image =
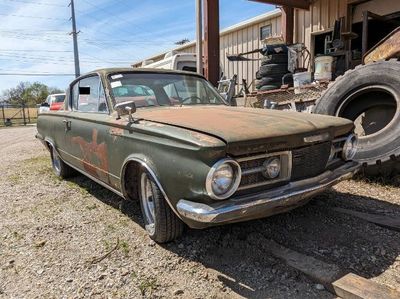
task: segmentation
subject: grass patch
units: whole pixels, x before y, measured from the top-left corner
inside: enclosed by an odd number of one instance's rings
[[[157,282],[155,278],[144,278],[146,279],[141,279],[139,284],[138,287],[143,297],[147,292],[151,295],[153,291],[154,290],[155,290],[157,286]]]
[[[121,241],[120,243],[120,247],[125,256],[129,256],[128,255],[130,251],[130,250],[128,242],[124,241]]]
[[[84,197],[86,197],[90,195],[89,191],[85,187],[81,186],[78,184],[72,181],[66,181],[67,186],[77,191]],[[97,206],[95,207],[91,209],[93,209],[97,208]],[[90,211],[90,208],[89,209]]]
[[[15,185],[21,182],[22,178],[20,174],[13,174],[9,176],[7,177],[9,178],[7,178],[9,182],[13,185]]]
[[[97,209],[99,207],[95,204],[87,206],[86,205],[86,209],[91,210]]]

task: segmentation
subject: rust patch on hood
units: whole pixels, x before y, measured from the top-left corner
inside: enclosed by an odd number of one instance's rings
[[[172,107],[157,109],[138,110],[136,116],[146,120],[193,130],[194,131],[216,137],[223,140],[227,143],[247,141],[309,133],[336,127],[341,127],[349,131],[354,127],[351,121],[335,117],[292,112],[247,108],[241,108],[222,106],[199,106],[184,109],[177,107]]]
[[[82,155],[82,160],[83,166],[86,171],[93,176],[104,180],[105,179],[109,180],[108,169],[109,171],[107,146],[104,141],[98,145],[97,139],[98,133],[97,129],[92,129],[92,141],[88,142],[80,136],[72,137],[71,139],[72,143],[78,144],[80,148]]]

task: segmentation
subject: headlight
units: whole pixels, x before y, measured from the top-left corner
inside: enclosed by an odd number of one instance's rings
[[[212,167],[207,176],[206,183],[206,189],[209,196],[214,199],[220,200],[225,199],[231,196],[237,189],[240,183],[241,177],[241,169],[239,164],[234,160],[228,158],[219,161]]]
[[[347,161],[353,159],[357,151],[358,139],[358,138],[356,135],[352,134],[348,136],[343,147],[342,156],[343,159]]]
[[[276,178],[280,175],[281,167],[281,162],[279,158],[278,157],[274,157],[269,159],[264,162],[265,171],[263,172],[264,176],[270,179],[272,179]]]

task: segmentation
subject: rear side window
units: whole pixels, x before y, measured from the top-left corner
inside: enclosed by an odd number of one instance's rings
[[[97,76],[92,76],[90,77],[84,78],[73,85],[71,94],[72,102],[72,109],[75,111],[85,112],[104,113],[108,112],[104,90],[99,77]]]

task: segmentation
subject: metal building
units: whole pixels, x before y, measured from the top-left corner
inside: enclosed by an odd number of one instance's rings
[[[281,13],[280,8],[266,13],[224,29],[220,33],[220,64],[221,72],[227,77],[231,77],[236,73],[238,76],[238,82],[240,83],[242,79],[246,79],[249,85],[255,78],[255,74],[260,66],[260,61],[236,62],[229,62],[226,57],[226,54],[235,54],[250,51],[262,47],[262,40],[268,36],[277,36],[281,35]],[[183,53],[195,53],[196,49],[196,43],[194,41],[170,50]],[[136,62],[131,65],[134,67],[140,67],[144,61],[149,60],[157,61],[162,60],[169,51],[146,58],[145,60]],[[253,54],[247,57],[255,59],[259,58],[259,54]]]
[[[381,38],[391,31],[383,32],[390,29],[387,25],[381,27],[377,24],[370,25],[370,29],[365,31],[365,24],[377,18],[388,20],[395,24],[400,22],[400,0],[270,0],[251,0],[259,2],[286,5],[279,9],[263,14],[220,31],[220,40],[219,63],[220,69],[227,78],[237,74],[239,83],[245,78],[249,84],[254,81],[256,72],[260,65],[260,61],[236,62],[229,62],[225,54],[236,54],[253,50],[262,47],[262,39],[267,36],[282,36],[290,43],[292,39],[294,43],[304,43],[311,53],[311,62],[317,54],[321,54],[325,37],[332,33],[336,20],[342,19],[343,23],[342,32],[356,33],[359,37],[349,39],[345,49],[359,51],[363,55],[373,44],[375,39]],[[195,42],[191,42],[172,50],[179,52],[195,53]],[[166,52],[147,58],[155,61],[163,59]],[[140,67],[143,61],[138,61],[131,66]],[[361,62],[350,58],[349,59],[355,65]],[[249,58],[258,58],[260,54],[253,54]],[[250,90],[254,90],[253,84]],[[310,68],[314,67],[311,63]],[[207,2],[212,0],[204,0]]]

